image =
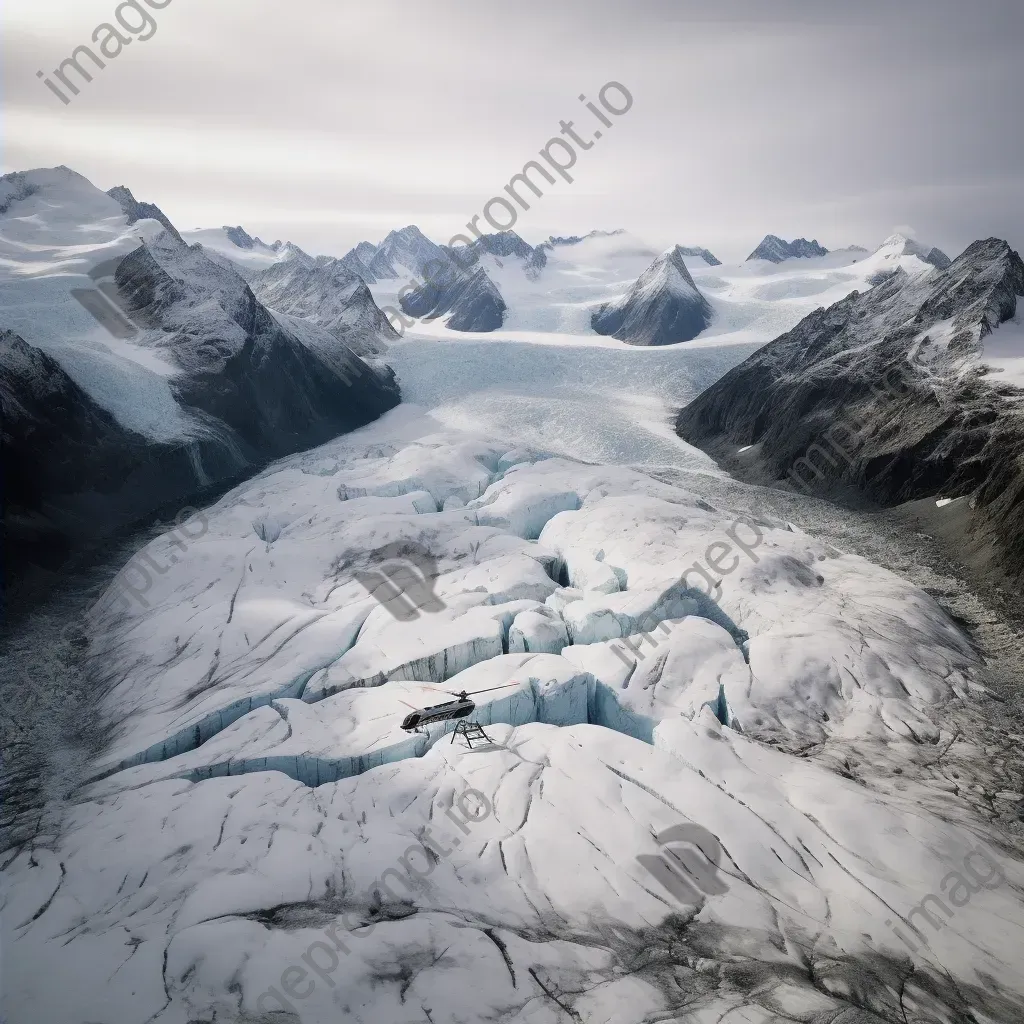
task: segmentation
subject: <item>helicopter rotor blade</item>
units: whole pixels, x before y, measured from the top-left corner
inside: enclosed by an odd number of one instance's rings
[[[466,697],[471,697],[477,694],[484,693],[508,687],[521,685],[517,682],[505,684],[476,691],[466,692]],[[439,692],[448,694],[455,697],[461,697],[462,693],[435,686],[427,686],[420,683],[420,687],[435,693]]]
[[[468,696],[473,696],[477,694],[489,692],[500,689],[520,685],[519,681],[505,684],[498,686],[487,688],[469,693]]]

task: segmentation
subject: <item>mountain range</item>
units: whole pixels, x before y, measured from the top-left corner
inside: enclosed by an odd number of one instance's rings
[[[1021,1020],[1024,992],[1024,880],[1017,636],[947,568],[918,557],[925,541],[890,522],[904,514],[990,572],[1020,573],[1024,264],[1003,240],[978,240],[951,262],[900,234],[871,251],[796,241],[734,266],[696,245],[657,251],[624,230],[552,237],[534,246],[510,231],[445,248],[410,224],[337,257],[261,240],[239,225],[180,232],[160,208],[57,167],[0,179],[0,398],[8,553],[48,568],[53,600],[14,620],[0,666],[4,875],[3,1020],[42,1024],[359,1021],[620,1024],[657,1021],[948,1024]],[[203,521],[185,542],[164,524],[178,510]],[[87,549],[84,568],[62,559],[111,534],[120,544]]]
[[[817,240],[809,241],[803,238],[799,238],[791,242],[787,242],[779,236],[768,234],[747,258],[748,260],[763,259],[775,263],[779,263],[786,259],[793,258],[805,258],[823,256],[827,254],[828,250],[818,244]]]
[[[898,235],[886,240],[879,252],[883,260],[897,261],[909,253],[928,260],[933,272],[911,276],[900,265],[880,275],[874,287],[817,310],[722,377],[679,413],[675,425],[680,436],[718,456],[729,470],[760,481],[834,495],[853,490],[888,506],[910,503],[923,528],[946,539],[959,558],[991,580],[1005,576],[1018,581],[1024,573],[1024,476],[1019,455],[1024,449],[1024,371],[1024,333],[1020,328],[1016,302],[1024,293],[1024,263],[1005,241],[993,238],[977,241],[944,267],[934,254]]]
[[[124,186],[105,194],[72,170],[60,168],[5,175],[0,181],[0,245],[6,264],[0,279],[0,405],[3,417],[5,525],[9,580],[25,563],[56,568],[74,548],[110,536],[170,505],[181,506],[276,459],[368,422],[400,401],[392,371],[365,362],[340,338],[376,339],[386,332],[364,287],[357,283],[339,307],[319,314],[328,329],[291,314],[318,300],[308,279],[276,313],[263,304],[233,265],[187,243],[157,207],[137,201]],[[256,286],[272,291],[273,281]]]
[[[660,254],[623,230],[555,237],[532,246],[513,230],[489,234],[456,248],[436,244],[412,224],[392,231],[379,243],[363,241],[341,256],[311,255],[289,241],[265,242],[238,225],[181,232],[155,204],[138,201],[125,185],[104,193],[66,167],[6,175],[0,183],[0,239],[8,264],[0,282],[4,318],[0,360],[8,472],[8,534],[34,562],[59,562],[75,546],[118,531],[172,502],[182,504],[279,457],[365,423],[400,400],[394,376],[384,363],[388,344],[409,328],[435,336],[513,331],[520,337],[606,336],[631,345],[661,347],[708,336],[767,341],[791,328],[818,303],[841,301],[853,290],[886,283],[887,293],[944,265],[943,253],[896,234],[871,253],[855,247],[830,253],[817,243],[767,236],[744,265],[727,267],[704,247],[677,245]],[[683,418],[694,431],[699,403]]]

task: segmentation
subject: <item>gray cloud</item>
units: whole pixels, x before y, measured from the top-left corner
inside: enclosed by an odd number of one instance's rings
[[[635,96],[635,107],[576,165],[574,185],[561,183],[516,225],[527,239],[624,225],[654,244],[705,244],[724,259],[742,259],[764,233],[814,236],[828,246],[875,243],[901,223],[954,254],[976,237],[997,234],[1024,245],[1024,144],[1019,125],[1024,4],[1000,0],[838,4],[729,2],[525,0],[511,7],[450,0],[425,6],[387,0],[359,6],[334,0],[229,0],[200,4],[176,0],[153,14],[159,29],[150,41],[135,41],[65,108],[38,81],[112,16],[117,0],[7,0],[4,9],[6,124],[5,170],[65,163],[105,188],[122,183],[162,207],[183,228],[227,222],[334,253],[410,220],[439,237],[453,233],[568,120],[590,125],[578,93],[592,97],[609,78],[624,82]]]

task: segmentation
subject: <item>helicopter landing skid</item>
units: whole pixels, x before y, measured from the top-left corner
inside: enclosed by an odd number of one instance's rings
[[[464,735],[468,748],[473,749],[473,740],[481,740],[486,743],[493,743],[478,723],[470,721],[459,721],[452,735],[452,744],[454,744],[456,736],[460,734]]]

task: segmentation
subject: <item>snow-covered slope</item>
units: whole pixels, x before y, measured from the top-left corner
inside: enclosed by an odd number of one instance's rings
[[[988,819],[1015,768],[986,755],[985,698],[972,645],[929,596],[887,571],[766,516],[743,517],[700,496],[703,475],[678,471],[670,483],[637,469],[588,463],[441,426],[433,417],[407,406],[316,450],[285,459],[206,510],[208,528],[148,591],[149,606],[97,619],[85,668],[96,675],[106,745],[58,821],[43,818],[47,841],[10,854],[4,865],[5,1013],[20,1024],[186,1024],[191,1021],[506,1021],[532,1024],[743,1021],[1012,1022],[1024,1007],[1024,858]],[[429,604],[414,619],[396,620],[361,581],[383,547],[399,544],[437,559]],[[489,743],[450,742],[451,722],[410,734],[397,728],[404,715],[461,689],[474,694]],[[171,537],[161,538],[147,552],[166,564]],[[715,560],[719,587],[696,571]]]
[[[951,262],[948,256],[937,248],[920,243],[900,233],[896,233],[884,240],[875,252],[876,256],[888,261],[898,260],[903,256],[914,256],[940,270],[948,268]]]
[[[45,536],[54,555],[85,539],[107,535],[173,501],[184,506],[190,497],[280,456],[366,422],[397,402],[397,389],[388,373],[376,373],[337,340],[329,356],[262,306],[228,260],[212,261],[201,246],[188,246],[156,207],[139,202],[122,186],[108,195],[68,168],[5,175],[0,181],[0,327],[12,333],[4,336],[6,458],[22,465],[40,464],[36,479],[8,489],[4,497],[30,544]],[[100,432],[85,431],[99,447],[70,474],[57,471],[63,460],[46,438],[77,423],[99,423],[101,412],[110,419]],[[72,404],[48,407],[37,398],[48,389]],[[25,345],[50,358],[24,357]]]
[[[615,337],[630,344],[641,345],[665,345],[692,340],[709,325],[712,315],[711,307],[697,288],[684,262],[684,254],[678,246],[661,254],[643,274],[624,298],[601,308],[592,315],[592,326],[597,333]]]
[[[182,237],[190,244],[201,244],[209,257],[216,262],[229,261],[247,281],[253,274],[267,269],[284,260],[297,260],[307,266],[312,265],[314,259],[292,243],[279,241],[269,244],[251,236],[240,226],[219,228],[197,229],[181,232]]]

